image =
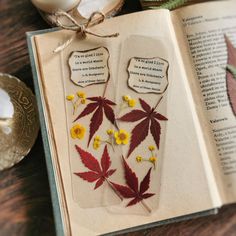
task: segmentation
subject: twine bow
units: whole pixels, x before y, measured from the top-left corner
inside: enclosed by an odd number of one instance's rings
[[[77,33],[75,34],[65,42],[54,50],[53,52],[55,53],[59,52],[63,50],[71,44],[76,37],[86,37],[87,33],[88,34],[98,37],[103,38],[119,37],[119,33],[116,33],[108,35],[102,35],[89,31],[88,29],[91,25],[94,19],[97,15],[101,16],[101,17],[97,23],[98,24],[102,23],[105,19],[105,15],[102,13],[97,11],[91,14],[86,24],[84,25],[79,24],[71,15],[66,12],[62,11],[63,10],[58,10],[58,11],[54,13],[54,15],[56,18],[56,24],[63,29],[67,30],[74,31]],[[70,20],[73,25],[69,26],[62,23],[60,19],[63,16]]]

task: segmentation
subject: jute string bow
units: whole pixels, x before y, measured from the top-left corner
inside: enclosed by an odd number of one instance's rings
[[[61,45],[54,50],[53,52],[55,53],[59,52],[63,50],[71,44],[76,37],[84,38],[88,34],[98,37],[103,38],[107,38],[118,37],[120,33],[116,33],[108,35],[102,35],[95,33],[94,33],[87,29],[91,26],[91,25],[94,19],[95,21],[96,17],[96,16],[100,16],[102,18],[99,18],[98,22],[95,23],[99,24],[102,23],[105,19],[105,15],[102,13],[97,11],[91,14],[86,24],[84,25],[79,24],[71,15],[66,12],[62,11],[63,10],[59,10],[55,12],[54,15],[56,18],[56,24],[63,29],[77,32]],[[72,25],[70,26],[63,24],[60,19],[62,18],[60,17],[65,17],[69,20],[71,21]]]

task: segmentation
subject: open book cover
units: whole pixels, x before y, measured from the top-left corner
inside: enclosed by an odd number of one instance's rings
[[[116,234],[213,213],[222,206],[236,201],[236,26],[235,1],[216,1],[182,8],[171,12],[167,10],[152,10],[116,17],[90,28],[85,38],[78,37],[74,31],[54,29],[28,33],[28,43],[39,110],[57,230],[58,235],[91,235]],[[109,35],[119,33],[119,37],[98,37],[95,35]]]

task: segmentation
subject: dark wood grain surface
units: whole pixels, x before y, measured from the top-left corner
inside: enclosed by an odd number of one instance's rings
[[[45,236],[50,235],[55,235],[54,225],[51,202],[42,142],[40,134],[35,145],[29,155],[19,164],[9,170],[4,171],[0,173],[0,236],[11,236],[15,235],[20,236],[24,235],[35,236],[41,235]],[[48,26],[42,19],[35,8],[31,4],[29,0],[0,0],[0,72],[9,73],[18,77],[33,89],[33,84],[26,43],[25,32],[30,31],[48,28]],[[144,236],[165,235],[186,235],[206,236],[214,234],[214,236],[230,236],[236,235],[236,205],[229,205],[220,210],[218,215],[201,218],[173,224],[128,234],[129,236],[146,235]],[[123,14],[141,9],[136,0],[128,0],[123,10]]]

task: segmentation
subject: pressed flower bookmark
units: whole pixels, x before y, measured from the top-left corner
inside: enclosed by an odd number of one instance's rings
[[[78,44],[74,41],[71,45],[60,52],[62,65],[64,66],[63,73],[63,80],[65,95],[65,100],[67,119],[69,149],[68,158],[71,168],[71,177],[74,201],[82,207],[88,208],[115,205],[121,203],[121,198],[118,192],[111,186],[110,181],[115,181],[117,178],[115,174],[117,168],[121,165],[119,156],[120,152],[115,151],[115,135],[117,129],[114,110],[116,106],[115,99],[115,92],[112,80],[112,73],[109,68],[110,60],[110,53],[104,41],[104,46],[100,46],[94,41],[85,39]],[[95,186],[87,183],[95,183]],[[109,166],[108,170],[106,166]]]
[[[119,77],[117,88],[117,96],[116,100],[117,106],[117,112],[116,119],[120,132],[116,132],[116,141],[122,148],[122,152],[126,167],[124,176],[123,183],[118,185],[114,184],[126,200],[130,198],[131,202],[122,201],[123,210],[114,207],[114,212],[128,212],[138,214],[143,214],[155,211],[158,207],[158,202],[161,192],[160,188],[161,174],[161,165],[164,155],[166,126],[168,122],[169,118],[167,114],[167,103],[169,83],[168,72],[170,65],[169,49],[164,39],[156,39],[135,35],[129,37],[123,42],[118,73]],[[134,191],[133,186],[129,186],[127,178],[133,172],[133,178],[137,183]],[[142,192],[144,181],[150,183],[144,189],[148,190],[150,187],[150,192]],[[137,193],[140,199],[132,198],[131,190]]]

